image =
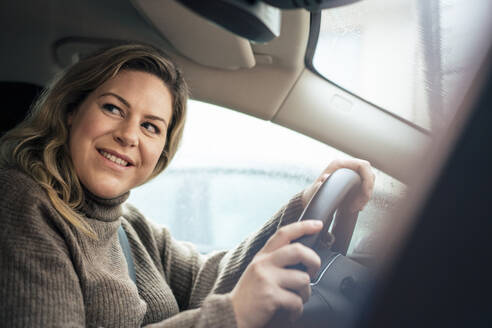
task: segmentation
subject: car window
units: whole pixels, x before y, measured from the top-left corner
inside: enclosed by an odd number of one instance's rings
[[[155,223],[168,227],[176,239],[190,241],[196,244],[201,251],[230,248],[255,231],[293,196],[314,181],[330,161],[347,155],[322,143],[276,124],[202,102],[191,101],[182,144],[170,166],[158,177],[146,184],[133,190],[129,200]],[[354,240],[356,244],[380,224],[380,214],[393,204],[404,189],[404,185],[381,172],[377,172],[378,185],[374,198],[361,215]],[[370,224],[373,219],[377,224]]]
[[[371,0],[323,11],[317,47],[313,59],[313,67],[327,79],[371,103],[427,130],[434,130],[445,125],[454,114],[462,100],[486,52],[479,50],[483,47],[484,33],[490,33],[490,29],[483,29],[489,24],[488,16],[492,9],[492,2],[485,0],[468,1],[460,0],[391,0]]]

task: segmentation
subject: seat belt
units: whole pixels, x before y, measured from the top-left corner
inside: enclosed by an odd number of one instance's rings
[[[129,276],[130,276],[131,280],[136,284],[136,277],[133,259],[131,253],[131,251],[128,239],[125,231],[122,226],[123,225],[120,225],[118,231],[118,239],[124,254],[127,263]]]

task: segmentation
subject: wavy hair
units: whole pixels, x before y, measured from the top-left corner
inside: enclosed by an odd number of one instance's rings
[[[84,192],[71,160],[68,144],[69,132],[67,121],[69,113],[73,112],[85,99],[93,91],[123,70],[133,70],[145,72],[155,75],[163,81],[172,95],[172,116],[167,132],[167,140],[163,151],[148,181],[163,171],[176,153],[182,135],[186,114],[186,106],[189,90],[181,72],[160,50],[149,45],[133,44],[123,44],[100,50],[81,60],[64,71],[45,89],[30,110],[25,120],[0,138],[0,167],[15,167],[32,177],[45,190],[53,205],[63,218],[88,235],[97,237],[81,217],[78,211],[84,202]]]

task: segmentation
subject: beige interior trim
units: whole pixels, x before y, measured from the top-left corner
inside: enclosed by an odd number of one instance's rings
[[[174,0],[132,0],[132,2],[141,13],[174,47],[180,53],[195,62],[206,66],[224,69],[229,69],[250,68],[255,66],[255,60],[249,40],[237,36],[214,24],[201,17]]]
[[[267,120],[271,120],[282,104],[299,77],[304,67],[304,56],[309,36],[309,24],[310,16],[307,11],[289,11],[282,14],[282,31],[279,37],[265,44],[256,44],[252,47],[259,58],[255,67],[247,69],[231,70],[218,69],[199,64],[183,56],[170,54],[175,62],[182,68],[186,79],[190,86],[193,99],[204,101],[232,109]]]
[[[283,66],[294,67],[304,67],[304,61],[309,37],[310,17],[310,12],[303,10],[284,10],[282,13],[282,19],[281,32],[280,36],[267,43],[253,43],[252,46],[255,56],[262,54],[266,54],[272,57],[274,64]]]
[[[406,124],[394,117],[368,104],[363,102],[346,92],[336,87],[307,69],[302,72],[301,77],[272,121],[279,124],[298,131],[344,151],[356,157],[367,159],[376,167],[397,178],[403,182],[407,182],[416,168],[416,163],[429,144],[430,137],[418,130]]]
[[[256,67],[248,70],[232,71],[211,69],[187,60],[182,57],[173,58],[180,66],[184,67],[184,72],[185,78],[191,88],[191,97],[196,100],[208,102],[231,109],[237,110],[262,119],[270,120],[275,114],[295,82],[302,68],[296,69],[288,69],[276,67]]]

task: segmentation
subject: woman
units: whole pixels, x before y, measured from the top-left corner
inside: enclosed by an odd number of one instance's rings
[[[156,327],[263,327],[278,309],[286,310],[293,319],[299,315],[310,292],[308,273],[284,268],[300,262],[314,275],[320,264],[319,257],[310,249],[291,242],[303,235],[319,232],[322,227],[310,221],[289,224],[297,219],[306,202],[327,174],[340,167],[356,169],[363,178],[363,189],[353,207],[357,211],[367,202],[372,192],[374,177],[367,162],[358,160],[334,161],[310,188],[295,197],[256,233],[232,251],[202,256],[189,244],[174,241],[166,229],[155,227],[134,208],[124,203],[133,187],[143,184],[163,171],[175,154],[182,132],[186,113],[187,87],[179,70],[156,49],[145,45],[125,44],[100,51],[69,68],[43,93],[26,120],[3,136],[0,141],[0,217],[2,221],[0,280],[0,323],[10,327],[138,327],[151,324]],[[127,233],[136,272],[136,284],[129,278],[127,265],[116,233],[121,224]]]

